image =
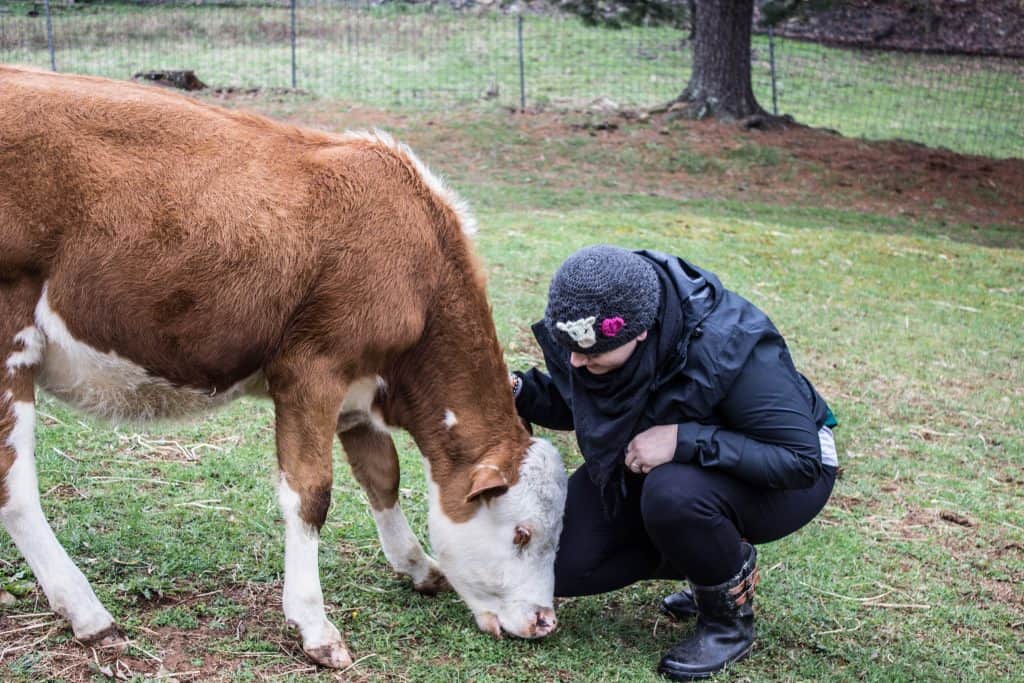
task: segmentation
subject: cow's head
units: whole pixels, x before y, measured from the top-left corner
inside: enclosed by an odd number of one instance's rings
[[[500,466],[488,463],[475,465],[462,482],[448,483],[463,488],[466,503],[478,502],[467,520],[454,522],[442,509],[439,488],[429,475],[430,501],[429,531],[435,557],[449,582],[471,609],[480,628],[497,637],[504,631],[523,638],[539,638],[555,630],[556,621],[553,605],[555,555],[561,530],[567,483],[565,468],[551,443],[534,438],[519,466],[516,481],[512,485]]]

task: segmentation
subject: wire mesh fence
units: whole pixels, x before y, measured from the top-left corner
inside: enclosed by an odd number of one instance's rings
[[[1024,157],[1024,59],[830,48],[810,43],[776,40],[776,82],[781,110],[808,124],[836,129],[845,135],[879,139],[902,138],[967,153],[998,157]]]
[[[355,0],[183,1],[91,2],[0,0],[0,61],[119,78],[155,69],[191,69],[210,87],[297,89],[322,97],[387,108],[477,106],[577,108],[601,98],[621,107],[644,107],[666,102],[679,93],[688,78],[692,56],[684,32],[663,26],[616,29],[585,27],[577,18],[558,14],[498,10],[477,4],[458,10],[449,5]],[[752,48],[754,91],[765,108],[772,108],[774,87],[778,111],[809,125],[832,127],[844,134],[872,138],[902,138],[995,157],[1024,156],[1024,60],[852,50],[755,35]]]

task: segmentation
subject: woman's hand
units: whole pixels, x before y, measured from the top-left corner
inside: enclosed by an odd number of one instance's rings
[[[636,435],[627,446],[625,460],[625,465],[633,472],[639,474],[646,474],[658,466],[673,460],[677,445],[677,425],[673,424],[652,427]]]

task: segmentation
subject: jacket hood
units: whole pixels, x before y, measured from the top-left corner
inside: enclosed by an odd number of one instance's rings
[[[700,326],[714,310],[722,299],[723,286],[716,275],[687,262],[681,258],[653,250],[641,250],[635,252],[651,261],[655,266],[663,288],[673,288],[676,297],[663,296],[663,302],[675,300],[681,302],[682,320],[678,333],[669,338],[662,338],[659,357],[663,359],[654,386],[655,390],[672,379],[686,364],[688,343],[691,337],[700,335]],[[660,319],[665,318],[663,310]]]

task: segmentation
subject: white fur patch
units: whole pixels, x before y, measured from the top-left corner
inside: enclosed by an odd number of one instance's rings
[[[99,601],[84,576],[71,560],[56,538],[41,509],[34,455],[34,405],[29,402],[9,402],[0,400],[0,410],[11,409],[15,416],[15,424],[6,442],[15,451],[15,460],[5,479],[8,500],[0,511],[0,520],[21,552],[47,597],[52,609],[66,618],[71,624],[76,637],[88,639],[113,625],[112,617]]]
[[[14,342],[22,347],[21,351],[11,353],[6,362],[8,373],[12,375],[19,369],[37,365],[41,361],[44,342],[44,338],[34,326],[28,326],[15,335]]]
[[[441,177],[433,173],[415,154],[408,146],[395,140],[391,135],[378,129],[370,131],[346,131],[343,136],[348,139],[366,141],[379,144],[408,159],[423,181],[434,195],[454,212],[458,219],[463,233],[471,237],[477,233],[477,223],[469,208],[468,204],[462,199],[445,183]]]
[[[153,376],[140,366],[112,352],[102,352],[74,338],[61,317],[49,305],[46,285],[35,311],[36,327],[45,339],[42,362],[36,381],[48,392],[91,415],[115,421],[178,418],[204,412],[225,404],[246,393],[258,391],[263,385],[262,375],[256,374],[222,392],[212,393],[199,389],[176,386],[161,377]]]
[[[390,431],[391,427],[385,423],[380,410],[374,407],[374,401],[379,391],[386,391],[387,384],[381,376],[366,376],[353,381],[350,385],[341,406],[339,422],[339,430],[344,431],[367,422],[380,431]]]
[[[372,509],[383,551],[391,566],[399,573],[410,577],[415,584],[421,584],[430,577],[432,570],[438,572],[436,562],[425,553],[419,541],[409,526],[406,517],[397,503],[393,507],[382,510]]]
[[[458,422],[457,418],[454,412],[446,408],[444,416],[444,423],[445,427],[449,430],[455,426]]]
[[[341,642],[341,637],[336,627],[326,618],[318,567],[319,533],[300,517],[301,498],[288,484],[286,476],[282,473],[279,480],[278,497],[285,524],[285,572],[283,596],[283,608],[287,620],[296,624],[302,635],[304,649],[310,649]]]

